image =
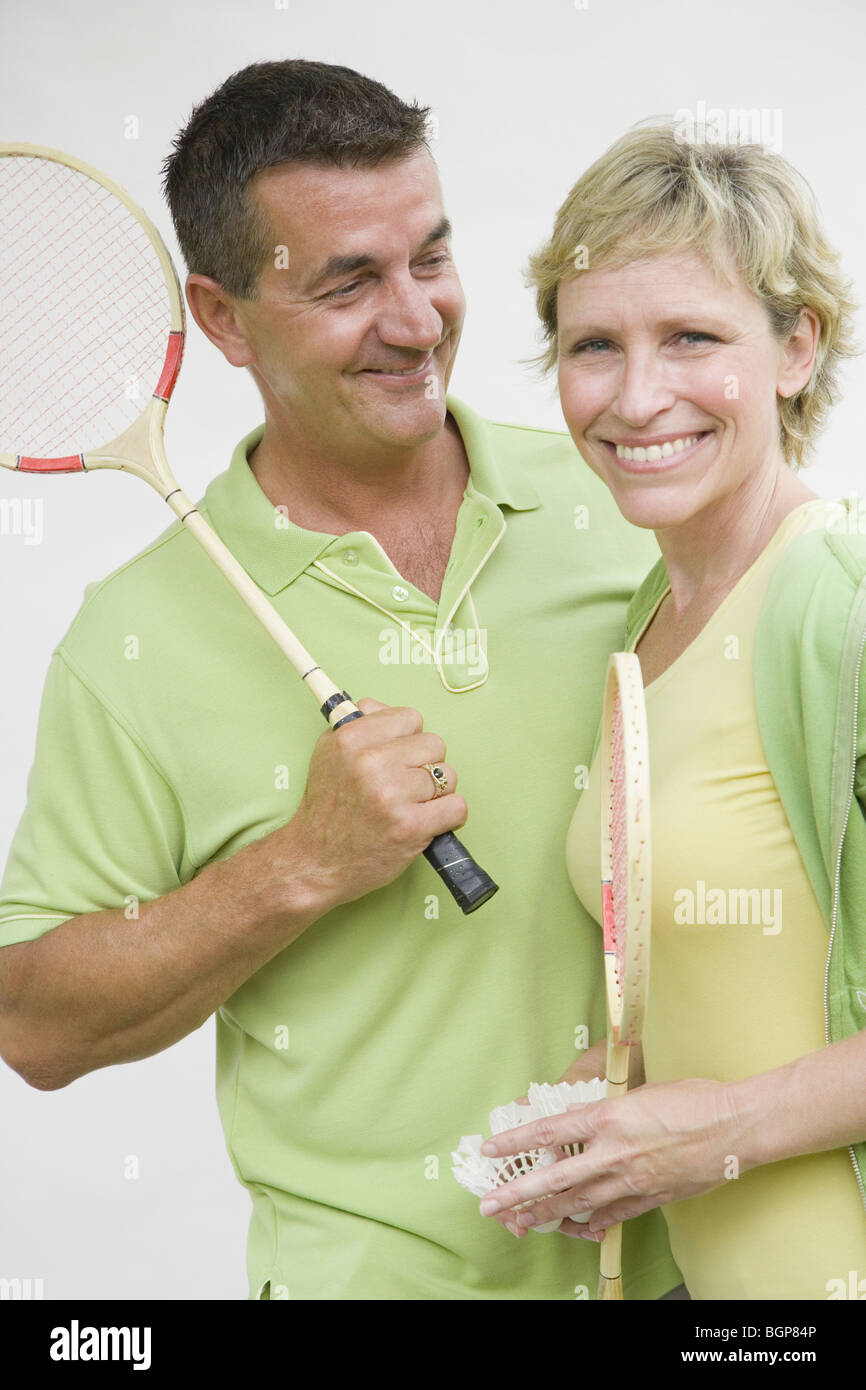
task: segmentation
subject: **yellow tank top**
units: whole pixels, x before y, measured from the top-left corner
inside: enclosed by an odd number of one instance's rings
[[[763,600],[780,555],[796,536],[823,525],[825,503],[819,499],[794,509],[686,651],[646,689],[651,771],[653,908],[650,982],[643,1045],[648,1083],[696,1077],[732,1081],[769,1070],[825,1045],[824,984],[828,932],[767,765],[759,734],[753,684],[753,643]],[[672,1250],[693,1299],[823,1299],[855,1270],[866,1276],[866,1215],[846,1149],[777,1162],[736,1176],[736,1155],[730,1155],[728,1180],[717,1190],[664,1208]],[[576,894],[600,922],[598,779],[594,764],[568,831],[567,865]]]

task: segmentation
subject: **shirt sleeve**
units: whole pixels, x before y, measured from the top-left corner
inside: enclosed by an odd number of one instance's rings
[[[35,939],[69,918],[101,910],[123,908],[133,920],[139,903],[153,900],[179,886],[192,873],[186,871],[184,849],[187,841],[183,811],[166,779],[121,716],[110,711],[57,650],[52,658],[41,701],[34,761],[28,777],[26,806],[14,837],[0,887],[0,946]]]

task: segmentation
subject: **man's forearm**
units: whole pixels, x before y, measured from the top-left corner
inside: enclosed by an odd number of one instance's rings
[[[91,1070],[156,1054],[196,1029],[247,979],[305,931],[324,911],[300,869],[291,875],[291,855],[287,853],[285,886],[275,896],[272,836],[243,849],[226,862],[209,865],[190,883],[141,908],[138,920],[128,920],[122,910],[108,910],[72,918],[35,941],[0,948],[0,1052],[12,1068],[38,1089],[58,1089]]]
[[[439,736],[424,732],[420,712],[361,699],[359,706],[367,717],[322,735],[313,750],[307,786],[293,819],[222,863],[209,865],[192,882],[141,908],[139,919],[130,922],[121,909],[78,916],[33,941],[0,947],[0,1055],[37,1089],[57,1089],[93,1069],[154,1055],[197,1028],[241,985],[327,912],[392,882],[438,834],[460,828],[468,815],[465,801],[454,793],[457,772],[444,761],[445,745]],[[428,761],[443,763],[452,792],[430,798]]]

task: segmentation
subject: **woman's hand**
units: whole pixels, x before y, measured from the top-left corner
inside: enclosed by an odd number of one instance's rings
[[[559,1078],[555,1084],[585,1082],[595,1079],[604,1079],[607,1041],[603,1039],[590,1048],[581,1053]],[[528,1229],[517,1226],[516,1215],[508,1209],[495,1215],[494,1220],[517,1237],[528,1235]],[[643,1081],[642,1062],[639,1067],[639,1081],[636,1072],[633,1077],[630,1069],[630,1084],[635,1085]],[[518,1097],[515,1103],[528,1106],[528,1097]],[[630,1050],[630,1062],[632,1053],[639,1052],[640,1048],[636,1047]],[[508,1131],[509,1134],[521,1131]]]
[[[516,1179],[482,1201],[481,1214],[494,1215],[511,1229],[528,1230],[535,1225],[594,1209],[589,1226],[568,1220],[560,1230],[569,1235],[598,1240],[606,1227],[634,1217],[658,1206],[692,1197],[720,1186],[750,1166],[738,1149],[738,1139],[748,1125],[736,1111],[728,1084],[695,1079],[644,1086],[623,1098],[587,1104],[499,1135],[484,1144],[482,1151],[496,1157],[536,1147],[556,1148],[566,1144],[583,1143],[584,1152]],[[525,1211],[512,1213],[513,1206],[539,1196],[546,1198]]]

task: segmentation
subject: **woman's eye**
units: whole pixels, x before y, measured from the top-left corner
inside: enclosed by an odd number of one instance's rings
[[[589,353],[589,355],[596,355],[602,350],[609,346],[607,340],[596,339],[577,344],[572,350],[572,355],[576,355],[582,353]]]
[[[682,339],[687,339],[696,340],[702,342],[708,342],[719,341],[712,335],[698,331],[685,331],[678,335]]]

